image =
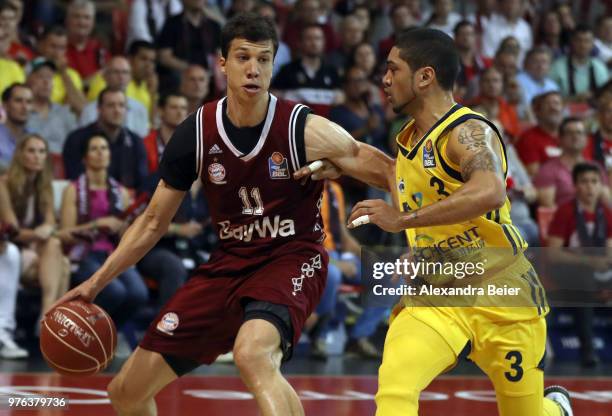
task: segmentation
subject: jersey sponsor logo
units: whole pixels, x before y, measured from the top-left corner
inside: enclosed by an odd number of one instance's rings
[[[248,224],[233,226],[230,221],[222,221],[218,223],[219,229],[219,238],[222,240],[232,239],[232,238],[246,242],[250,242],[254,236],[261,239],[271,237],[271,238],[284,237],[295,235],[295,222],[291,219],[287,219],[281,220],[278,214],[272,220],[267,216],[256,220]]]
[[[275,152],[269,157],[268,161],[270,178],[273,179],[288,179],[290,178],[287,160],[280,152]]]
[[[226,171],[223,165],[217,162],[211,164],[208,168],[209,178],[212,183],[219,184],[225,184],[226,182],[224,180],[226,176]]]
[[[219,154],[223,153],[223,152],[217,144],[215,143],[210,149],[208,153],[209,155],[214,154]]]
[[[423,150],[423,166],[426,168],[431,168],[436,167],[435,154],[434,156],[433,145],[431,139],[428,139]]]
[[[174,335],[173,331],[178,327],[179,323],[179,318],[177,314],[173,312],[169,312],[164,315],[158,323],[156,327],[159,331],[164,333],[168,335]]]

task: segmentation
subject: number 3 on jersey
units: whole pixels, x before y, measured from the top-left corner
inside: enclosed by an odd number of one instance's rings
[[[241,187],[239,190],[239,196],[242,202],[243,207],[242,214],[247,215],[263,215],[264,208],[259,189],[256,187],[251,189],[250,195],[254,199],[255,203],[255,208],[253,208],[249,199],[249,193],[246,187]]]

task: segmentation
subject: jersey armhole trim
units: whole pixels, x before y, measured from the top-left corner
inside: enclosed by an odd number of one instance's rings
[[[196,117],[196,176],[197,174],[196,180],[202,177],[202,173],[204,162],[204,148],[203,121],[202,122],[203,114],[203,110],[204,106],[202,106],[197,110]]]
[[[292,110],[289,120],[289,129],[288,133],[290,157],[292,168],[294,172],[300,169],[306,162],[305,142],[304,135],[306,119],[311,110],[306,106],[298,103]]]

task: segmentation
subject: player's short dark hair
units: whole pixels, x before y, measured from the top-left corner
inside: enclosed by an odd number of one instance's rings
[[[169,99],[173,97],[178,97],[183,98],[187,100],[187,97],[181,93],[176,91],[172,91],[165,94],[160,95],[159,99],[158,100],[158,107],[163,109],[166,105]]]
[[[273,44],[273,52],[275,57],[279,42],[277,32],[275,28],[274,23],[271,19],[250,12],[248,13],[241,13],[231,18],[224,26],[221,33],[221,54],[226,59],[232,40],[242,38],[254,42],[259,42],[271,40]]]
[[[468,20],[460,20],[454,27],[453,32],[455,36],[457,35],[460,30],[464,27],[469,26],[474,27],[474,23],[473,23]]]
[[[1,96],[1,99],[3,103],[5,103],[9,101],[12,97],[13,92],[18,88],[24,88],[29,89],[31,88],[27,85],[23,83],[13,83],[4,90]]]
[[[138,54],[138,52],[142,49],[152,50],[156,50],[156,48],[154,44],[148,41],[139,39],[130,43],[128,50],[128,56],[132,57]]]
[[[102,90],[98,96],[97,103],[99,107],[103,104],[105,96],[106,95],[110,93],[115,93],[119,92],[125,95],[124,91],[118,88],[107,87]]]
[[[435,29],[427,28],[411,28],[402,31],[397,37],[395,46],[400,49],[400,58],[409,64],[412,71],[428,66],[433,68],[436,74],[436,78],[439,84],[443,89],[448,91],[452,90],[459,72],[460,62],[459,56],[452,38],[443,32]]]
[[[601,179],[601,171],[599,167],[595,164],[590,162],[580,162],[575,165],[572,171],[572,175],[573,183],[576,184],[581,175],[590,172],[596,173]]]
[[[568,124],[579,122],[584,124],[584,120],[580,118],[576,117],[567,117],[562,120],[562,121],[559,127],[559,136],[562,136]]]

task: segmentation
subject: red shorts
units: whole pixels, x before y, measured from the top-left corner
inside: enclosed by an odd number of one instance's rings
[[[220,355],[231,350],[244,316],[244,300],[251,299],[286,306],[289,311],[293,333],[293,345],[297,344],[305,322],[319,302],[326,284],[328,256],[324,248],[318,244],[296,241],[284,245],[263,257],[248,260],[226,256],[217,256],[213,262],[203,265],[167,303],[150,326],[140,345],[144,349],[204,364],[210,364]],[[245,276],[219,276],[219,262],[228,264],[238,262],[244,263]]]

